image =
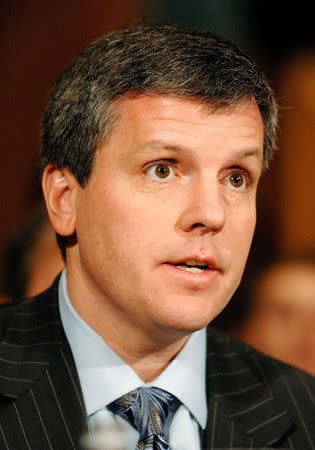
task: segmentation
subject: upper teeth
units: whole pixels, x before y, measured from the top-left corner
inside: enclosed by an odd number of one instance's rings
[[[194,260],[188,260],[188,261],[181,263],[177,264],[177,267],[183,270],[195,273],[199,273],[202,272],[208,267],[206,263]]]

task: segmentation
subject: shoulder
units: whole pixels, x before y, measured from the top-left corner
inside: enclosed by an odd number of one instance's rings
[[[53,307],[57,307],[58,303],[58,284],[59,278],[57,278],[51,287],[37,296],[30,298],[24,298],[9,300],[0,304],[0,341],[2,340],[8,326],[14,326],[15,321],[20,321],[23,316],[25,321],[34,320],[34,317],[38,315],[42,316],[45,311],[49,311]]]
[[[206,383],[207,387],[209,411],[221,412],[221,416],[233,421],[245,435],[249,436],[261,447],[269,447],[271,442],[277,442],[285,447],[294,448],[313,449],[315,440],[314,417],[315,378],[300,370],[268,356],[258,351],[234,338],[210,327],[208,331]]]

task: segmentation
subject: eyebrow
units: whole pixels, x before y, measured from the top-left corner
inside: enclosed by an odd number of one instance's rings
[[[253,149],[240,150],[236,152],[233,156],[233,158],[240,158],[244,159],[253,157],[262,163],[263,161],[263,151],[256,147],[251,148]]]
[[[180,145],[176,145],[165,142],[160,140],[155,139],[145,143],[143,146],[140,146],[137,152],[154,153],[152,152],[163,150],[175,152],[188,153],[192,150],[187,147]]]
[[[163,150],[176,153],[189,154],[193,153],[193,150],[191,148],[181,145],[168,143],[157,139],[149,141],[142,146],[138,147],[137,154],[142,152],[147,153],[152,153]],[[233,159],[241,158],[245,159],[253,157],[256,158],[261,164],[263,161],[263,152],[257,147],[246,149],[241,149],[233,155]]]

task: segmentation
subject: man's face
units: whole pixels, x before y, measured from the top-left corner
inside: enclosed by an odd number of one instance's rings
[[[89,305],[97,304],[97,311],[120,329],[126,324],[151,332],[161,330],[189,332],[204,327],[223,309],[239,284],[250,246],[255,225],[255,201],[257,184],[261,172],[263,152],[263,124],[257,105],[253,102],[232,110],[208,111],[198,102],[166,96],[143,96],[121,100],[119,108],[120,114],[109,140],[98,150],[90,180],[85,188],[78,187],[75,199],[77,244],[69,253],[67,262],[71,291]]]

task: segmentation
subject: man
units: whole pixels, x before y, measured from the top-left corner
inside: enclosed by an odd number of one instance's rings
[[[230,43],[204,32],[191,31],[175,26],[143,26],[115,31],[94,43],[68,66],[58,80],[49,102],[43,123],[43,145],[42,149],[43,189],[49,215],[66,262],[66,269],[50,289],[37,298],[18,302],[3,309],[1,359],[1,448],[76,448],[87,424],[92,433],[99,424],[118,424],[129,448],[179,449],[279,447],[313,449],[312,400],[313,380],[307,375],[267,357],[209,328],[207,348],[205,328],[228,302],[240,281],[255,227],[255,195],[262,169],[267,166],[275,147],[276,105],[271,89],[263,76],[244,54]]]

